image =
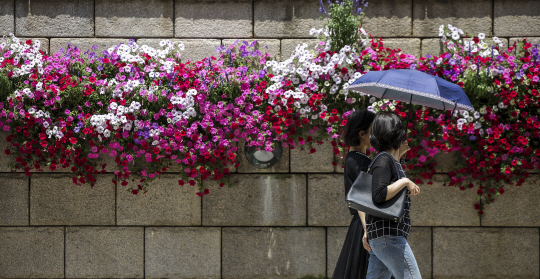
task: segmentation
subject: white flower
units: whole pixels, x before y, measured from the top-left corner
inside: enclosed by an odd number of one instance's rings
[[[485,37],[485,33],[480,33],[479,32],[478,37],[480,40],[484,40],[486,36]]]
[[[476,119],[480,118],[480,113],[477,111],[474,112],[474,116]]]
[[[458,40],[460,37],[458,33],[457,32],[453,32],[452,35],[452,39],[454,40]]]

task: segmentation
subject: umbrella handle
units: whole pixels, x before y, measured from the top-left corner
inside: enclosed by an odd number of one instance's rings
[[[455,101],[455,105],[453,110],[452,111],[450,124],[451,124],[454,116],[454,113],[457,107],[457,101]]]
[[[412,111],[412,99],[413,95],[411,93],[411,96],[409,106],[409,112],[407,116],[408,116],[407,119],[407,123],[405,128],[406,130],[408,129],[408,125],[410,118],[412,114],[411,109]]]

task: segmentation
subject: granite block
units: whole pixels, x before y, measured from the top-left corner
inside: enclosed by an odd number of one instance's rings
[[[15,24],[16,28],[15,33],[16,36],[24,36],[37,37],[41,36],[48,37],[90,37],[94,35],[94,0],[75,0],[71,1],[55,0],[34,0],[30,1],[20,0],[15,0]]]
[[[377,1],[370,1],[368,7],[364,9],[366,15],[362,27],[369,33],[376,37],[407,37],[411,36],[412,24],[412,6],[411,1],[393,0],[381,0]]]
[[[66,248],[65,253],[66,273],[66,277],[71,278],[143,278],[144,270],[144,228],[140,227],[66,227]]]
[[[204,278],[221,278],[221,229],[214,227],[202,227],[198,228],[188,227],[150,227],[146,229],[146,254],[145,258],[146,270],[146,278],[191,278],[195,279]]]
[[[0,196],[0,226],[29,226],[29,194],[28,196],[29,178],[23,174],[0,174],[0,192],[2,193]]]
[[[179,179],[177,175],[169,174],[162,174],[151,182],[147,193],[143,194],[134,195],[118,183],[117,188],[117,225],[124,225],[151,226],[157,225],[178,226],[194,226],[201,225],[201,198],[195,194],[199,191],[198,187],[185,184],[183,187],[178,184]]]
[[[492,33],[492,19],[493,5],[491,0],[452,0],[448,1],[432,0],[415,0],[413,3],[413,37],[437,37],[439,32],[439,26],[449,24],[455,26],[472,35],[476,35],[479,33],[484,33],[489,37]]]
[[[96,184],[92,188],[88,183],[80,186],[72,183],[71,176],[66,174],[34,174],[31,179],[30,194],[30,225],[115,225],[115,193],[112,175],[98,175]]]
[[[95,28],[96,36],[101,37],[173,37],[173,19],[174,15],[173,10],[173,0],[132,0],[128,1],[122,0],[96,0],[95,5]]]
[[[0,278],[64,278],[64,228],[60,227],[0,227]]]
[[[445,175],[435,175],[432,180],[433,184],[429,186],[427,183],[419,185],[420,189],[420,194],[416,196],[411,196],[411,221],[413,226],[480,226],[480,220],[473,205],[476,198],[476,191],[471,189],[461,190],[457,187],[446,186],[442,186],[445,182]]]
[[[433,228],[433,277],[442,279],[459,278],[473,278],[477,279],[492,278],[538,278],[540,274],[538,266],[539,260],[539,228],[446,228]]]
[[[345,194],[344,179],[342,174],[308,174],[308,226],[349,226],[352,217],[345,201]]]
[[[326,276],[326,244],[324,228],[297,228],[279,227],[275,228],[249,227],[242,228],[222,228],[222,278],[246,279],[251,278],[321,278]]]
[[[253,36],[252,18],[253,16],[252,2],[245,0],[223,1],[191,0],[176,1],[175,8],[175,37],[214,38],[248,38]]]
[[[518,2],[510,0],[494,0],[494,31],[495,35],[503,37],[528,36],[540,36],[540,32],[537,27],[540,25],[540,1],[534,0],[523,0]]]
[[[329,173],[334,171],[334,167],[332,164],[334,157],[333,148],[329,140],[325,140],[323,144],[320,145],[316,143],[313,143],[313,147],[316,151],[314,153],[310,153],[310,149],[306,146],[305,148],[296,146],[295,149],[291,150],[290,160],[291,168],[291,172],[296,173],[310,173],[314,172],[321,173]]]
[[[220,188],[210,181],[210,194],[204,196],[202,201],[203,205],[203,226],[306,226],[306,179],[304,175],[277,174],[263,174],[241,175],[231,175],[231,181],[239,183],[231,188]]]
[[[298,0],[296,1],[274,0],[254,1],[254,37],[284,38],[309,37],[309,31],[313,28],[322,28],[325,22],[320,20],[321,14],[319,11],[319,1]]]

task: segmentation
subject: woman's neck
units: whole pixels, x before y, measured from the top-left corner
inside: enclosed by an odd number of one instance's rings
[[[363,153],[366,153],[367,147],[362,145],[358,145],[360,146],[356,146],[350,147],[351,152],[352,151],[355,151]]]
[[[393,158],[397,161],[401,160],[400,159],[399,149],[398,151],[398,149],[394,149],[392,150],[387,150],[388,153],[392,155]]]

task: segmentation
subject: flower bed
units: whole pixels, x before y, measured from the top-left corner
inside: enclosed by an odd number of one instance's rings
[[[394,101],[380,100],[348,90],[348,84],[366,72],[393,69],[417,69],[446,79],[463,86],[477,112],[458,112],[454,122],[450,122],[450,112],[413,106],[413,117],[408,126],[412,149],[406,154],[411,161],[405,165],[418,184],[428,183],[436,171],[435,154],[454,152],[459,160],[448,174],[448,185],[463,189],[476,187],[479,198],[474,207],[483,215],[483,205],[504,192],[504,186],[513,183],[520,186],[534,169],[540,169],[540,132],[538,89],[540,71],[539,48],[521,40],[506,50],[493,38],[494,45],[487,45],[482,34],[467,42],[462,41],[468,35],[454,26],[440,26],[446,52],[438,56],[415,57],[396,49],[385,48],[383,40],[372,38],[361,28],[357,48],[347,45],[338,51],[332,51],[329,30],[311,30],[323,39],[315,49],[309,49],[306,44],[299,45],[288,60],[279,62],[260,52],[256,43],[239,42],[219,48],[215,56],[201,61],[181,60],[182,46],[164,40],[159,50],[133,42],[112,47],[102,53],[84,52],[73,46],[51,55],[39,51],[40,41],[21,41],[13,36],[0,43],[0,105],[3,130],[10,132],[6,154],[16,156],[13,169],[21,169],[29,176],[33,170],[68,168],[72,171],[74,184],[94,184],[98,173],[105,172],[105,167],[90,160],[105,156],[113,157],[118,166],[114,183],[119,183],[134,194],[150,190],[149,182],[172,166],[180,166],[179,185],[192,184],[209,179],[220,181],[220,187],[229,184],[230,167],[239,165],[236,143],[241,140],[271,151],[275,141],[282,141],[287,148],[307,148],[313,153],[324,138],[329,137],[337,155],[343,154],[347,149],[339,140],[340,130],[353,109],[368,107],[372,110],[393,110],[406,118],[409,106]],[[200,196],[209,193],[208,184],[198,183]],[[477,180],[476,185],[463,182],[469,176]]]

